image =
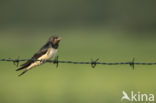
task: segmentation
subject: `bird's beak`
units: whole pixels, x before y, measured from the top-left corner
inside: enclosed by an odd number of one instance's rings
[[[57,41],[59,41],[63,38],[59,37],[58,36]]]
[[[58,38],[54,40],[54,44],[58,44],[62,38],[60,37],[58,37]]]

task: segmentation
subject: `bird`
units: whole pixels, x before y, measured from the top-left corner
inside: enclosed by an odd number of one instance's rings
[[[48,60],[49,60],[54,57],[55,57],[58,50],[59,45],[59,41],[60,42],[62,38],[59,36],[53,36],[49,37],[48,41],[43,45],[39,51],[32,56],[32,58],[25,62],[25,63],[19,66],[21,67],[15,70],[18,71],[24,69],[24,71],[20,74],[17,76],[22,76],[24,74],[28,71],[35,67],[40,65],[44,63]]]

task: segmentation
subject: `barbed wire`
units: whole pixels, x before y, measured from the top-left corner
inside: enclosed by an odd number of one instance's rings
[[[52,63],[56,64],[56,67],[58,67],[59,63],[76,64],[90,64],[92,68],[93,68],[97,67],[95,66],[99,64],[104,65],[128,65],[134,69],[135,67],[135,65],[156,65],[156,62],[135,62],[135,58],[134,58],[129,62],[98,62],[99,58],[95,59],[97,60],[83,61],[63,61],[58,59],[58,55],[54,60],[47,60],[45,61],[41,60],[27,59],[19,59],[19,57],[16,59],[10,59],[12,58],[4,59],[0,59],[0,62],[4,61],[9,62],[14,62],[12,63],[18,67],[20,62],[24,61],[33,60],[34,62],[36,61],[40,61],[45,62]]]

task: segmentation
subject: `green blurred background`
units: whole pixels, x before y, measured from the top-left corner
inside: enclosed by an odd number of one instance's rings
[[[0,0],[0,58],[17,58],[19,55],[21,59],[26,58],[30,58],[47,40],[51,35],[56,34],[60,35],[63,38],[60,44],[58,55],[59,55],[60,60],[87,61],[93,59],[100,58],[99,61],[110,62],[118,62],[131,61],[134,56],[138,62],[156,62],[156,50],[155,46],[156,42],[156,12],[155,14],[156,6],[156,0]],[[90,65],[59,64],[58,68],[53,64],[45,64],[35,68],[21,77],[16,76],[20,73],[15,71],[17,67],[7,62],[0,62],[0,103],[121,103],[122,91],[124,90],[129,93],[132,89],[134,92],[149,93],[156,94],[156,85],[155,80],[156,66],[136,66],[135,70],[132,70],[128,65],[114,66],[97,65],[95,69],[92,69]]]

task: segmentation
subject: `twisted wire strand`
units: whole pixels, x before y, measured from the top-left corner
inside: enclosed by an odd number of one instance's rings
[[[99,59],[97,58],[96,60],[86,61],[68,61],[58,60],[58,56],[53,60],[48,60],[43,62],[53,63],[57,65],[56,66],[57,68],[59,63],[75,64],[90,64],[92,68],[93,68],[97,67],[95,66],[100,64],[103,65],[128,65],[132,67],[134,70],[135,65],[156,65],[156,62],[135,62],[135,58],[131,59],[133,60],[129,62],[98,62]],[[7,59],[0,59],[0,62],[6,61],[7,62],[13,62],[14,65],[18,66],[20,62],[29,60],[31,59],[21,59],[17,58],[19,59],[13,59],[9,58]],[[44,61],[42,60],[32,60],[35,61]]]

